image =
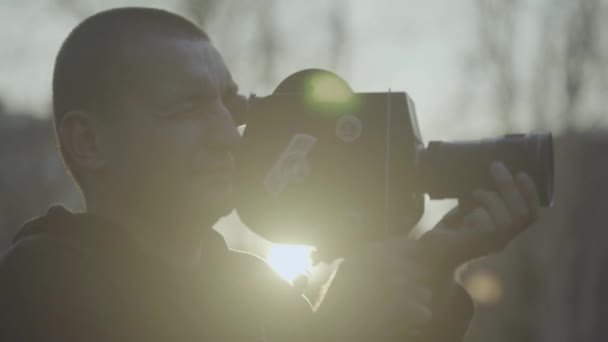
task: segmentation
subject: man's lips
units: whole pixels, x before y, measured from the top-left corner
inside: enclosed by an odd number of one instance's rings
[[[234,168],[231,166],[216,166],[212,167],[208,167],[201,169],[195,170],[195,176],[205,179],[205,181],[210,183],[225,184],[232,184],[234,175]]]
[[[208,175],[204,177],[207,183],[214,184],[225,186],[232,186],[233,182],[233,178],[231,174],[227,173],[214,173]]]
[[[194,168],[194,175],[208,186],[214,188],[219,187],[223,189],[226,188],[231,188],[234,181],[235,168],[235,164],[233,156],[227,153],[220,156],[219,154],[216,158],[202,158],[195,161]]]

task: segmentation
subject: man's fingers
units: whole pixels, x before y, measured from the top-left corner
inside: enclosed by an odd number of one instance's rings
[[[536,220],[540,206],[540,200],[533,180],[525,174],[520,174],[514,179],[509,170],[501,162],[494,162],[491,166],[491,172],[499,191],[475,190],[472,194],[479,206],[469,213],[462,212],[458,209],[454,210],[444,217],[434,229],[422,236],[421,240],[430,252],[426,254],[429,260],[437,259],[436,263],[451,264],[462,263],[487,254],[499,252],[518,234]]]
[[[380,322],[382,329],[387,329],[391,330],[397,328],[406,328],[409,330],[419,329],[424,325],[428,323],[432,317],[431,305],[431,301],[423,298],[416,298],[404,293],[400,296],[387,303],[390,309],[387,311],[388,317]]]
[[[390,293],[405,293],[413,298],[417,298],[421,301],[430,303],[432,295],[431,290],[425,287],[420,286],[420,282],[409,277],[408,277],[407,273],[401,273],[395,274],[391,277],[386,282],[389,286],[387,290],[387,295],[390,295]]]
[[[486,209],[481,207],[477,207],[469,214],[464,217],[463,223],[466,228],[473,233],[477,234],[484,232],[491,232],[496,230],[496,226],[490,215]]]
[[[361,266],[363,271],[370,276],[375,276],[376,278],[391,277],[397,274],[407,274],[408,279],[414,279],[419,280],[424,279],[428,276],[429,270],[419,263],[413,262],[408,262],[415,254],[417,249],[419,249],[418,242],[408,237],[399,237],[389,240],[379,240],[367,246],[362,254],[358,255],[356,263]]]
[[[536,185],[535,184],[531,177],[524,173],[517,174],[516,181],[517,185],[527,203],[530,210],[530,219],[532,220],[536,219],[540,210],[540,201]]]
[[[499,196],[494,192],[483,190],[477,190],[473,192],[473,198],[480,202],[482,206],[487,209],[492,219],[500,228],[505,229],[509,228],[513,223],[511,214],[506,206],[505,202],[501,200]]]
[[[515,183],[510,171],[500,162],[493,162],[490,168],[493,176],[500,192],[505,202],[507,207],[511,213],[513,218],[516,222],[527,221],[530,213],[527,207],[527,204]]]

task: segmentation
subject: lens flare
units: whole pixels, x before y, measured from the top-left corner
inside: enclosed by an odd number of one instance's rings
[[[315,247],[300,245],[289,245],[275,244],[271,247],[266,259],[266,261],[272,268],[276,272],[284,279],[293,285],[294,280],[301,275],[307,275],[311,273],[313,266],[311,255]]]
[[[246,128],[246,124],[241,124],[243,125],[239,125],[237,128],[238,131],[241,136],[243,135]]]
[[[503,294],[503,287],[501,282],[497,275],[492,272],[485,270],[478,270],[467,278],[464,282],[464,286],[468,291],[476,303],[480,304],[491,305],[499,302]]]
[[[329,75],[321,74],[310,79],[310,86],[311,92],[310,97],[313,102],[330,104],[347,104],[353,99],[353,93],[348,86],[341,80]]]

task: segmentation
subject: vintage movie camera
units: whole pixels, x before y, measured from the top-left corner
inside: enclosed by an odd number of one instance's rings
[[[370,240],[384,238],[400,232],[408,232],[423,215],[425,193],[432,199],[456,198],[466,200],[475,188],[496,189],[488,168],[492,160],[501,160],[513,172],[526,171],[537,184],[542,206],[550,206],[553,194],[553,146],[551,134],[509,134],[498,138],[450,142],[432,141],[425,146],[418,127],[413,101],[405,92],[356,93],[338,76],[326,70],[311,69],[298,72],[285,79],[271,95],[263,97],[253,95],[232,110],[240,121],[246,123],[242,143],[237,153],[236,210],[244,223],[259,234],[275,242],[313,245],[322,248],[344,250]]]

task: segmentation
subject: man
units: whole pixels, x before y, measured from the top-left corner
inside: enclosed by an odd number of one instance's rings
[[[231,210],[231,175],[234,165],[231,152],[239,141],[239,134],[225,105],[238,91],[225,64],[205,33],[189,21],[166,11],[142,8],[123,8],[98,13],[77,26],[62,45],[56,60],[53,82],[53,104],[58,142],[66,165],[82,190],[87,212],[74,214],[60,207],[52,207],[46,215],[25,223],[0,265],[0,339],[9,341],[284,341],[289,340],[316,341],[449,340],[461,339],[472,313],[470,299],[457,287],[451,287],[451,265],[442,276],[430,277],[420,256],[438,244],[444,250],[472,249],[471,244],[499,240],[501,244],[479,253],[471,252],[458,263],[499,249],[535,219],[538,206],[536,191],[529,177],[520,174],[516,179],[498,162],[492,168],[502,193],[475,192],[481,205],[471,213],[450,216],[420,243],[405,238],[377,242],[345,261],[319,309],[314,313],[295,289],[281,281],[258,259],[229,252],[218,234],[210,229],[217,220]]]

